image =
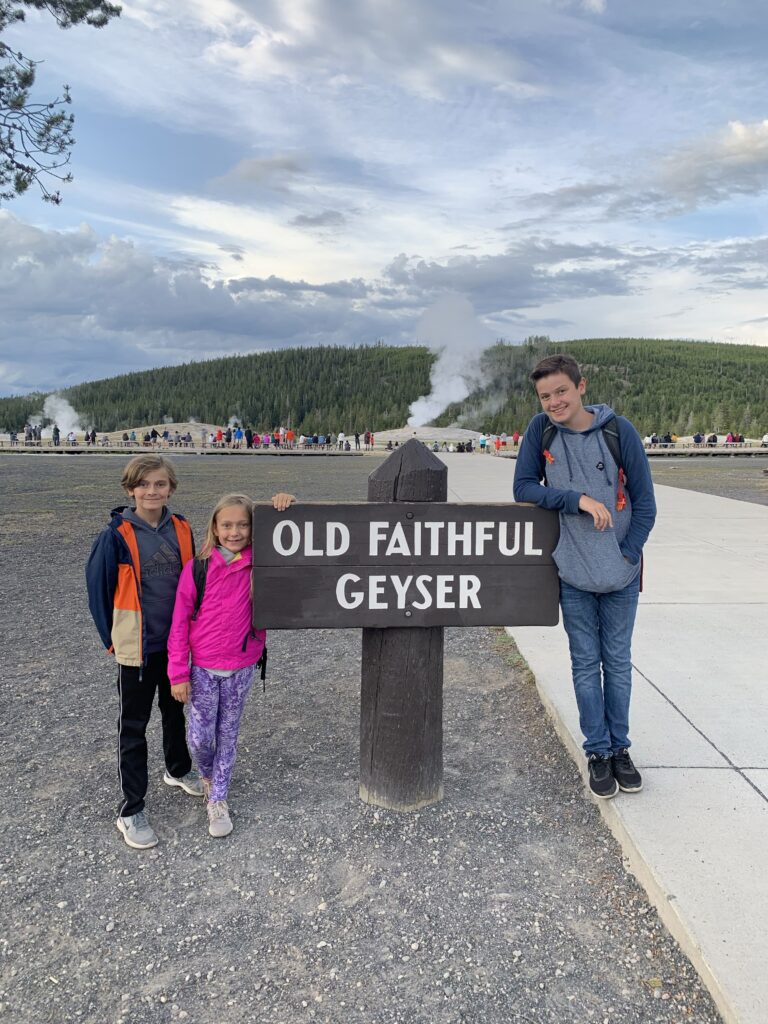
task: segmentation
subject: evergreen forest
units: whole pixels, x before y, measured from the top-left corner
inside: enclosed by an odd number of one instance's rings
[[[74,386],[57,392],[76,409],[84,425],[103,431],[190,420],[223,425],[232,420],[265,431],[283,423],[299,432],[385,430],[406,424],[410,403],[430,391],[429,375],[436,354],[421,346],[396,347],[378,344],[358,347],[310,347],[223,358],[134,373]],[[532,337],[517,345],[501,342],[483,351],[468,399],[450,406],[433,422],[439,426],[459,425],[495,433],[521,431],[539,407],[527,375],[538,360],[558,350],[570,353],[579,361],[587,381],[587,402],[606,402],[636,425],[641,434],[670,431],[680,434],[738,431],[755,438],[768,431],[768,347],[654,339],[598,339],[551,342],[547,337]],[[0,399],[0,431],[20,430],[27,421],[40,418],[45,393]]]
[[[547,337],[530,337],[521,346],[500,342],[482,353],[479,380],[466,400],[449,406],[434,422],[442,427],[454,423],[494,433],[521,431],[540,407],[527,376],[540,359],[557,352],[566,352],[578,360],[587,381],[586,403],[606,403],[633,422],[641,434],[672,432],[684,436],[698,431],[726,434],[729,430],[760,438],[768,429],[768,347],[656,339],[597,339],[551,342]]]
[[[225,426],[232,420],[264,432],[282,424],[293,427],[299,433],[378,430],[402,426],[407,420],[410,403],[428,391],[433,354],[421,346],[401,347],[377,345],[356,347],[308,347],[221,358],[128,374],[75,386],[57,392],[73,406],[84,425],[103,431],[192,420]],[[39,417],[46,395],[37,393],[21,397],[0,399],[0,430],[19,429],[32,417]]]

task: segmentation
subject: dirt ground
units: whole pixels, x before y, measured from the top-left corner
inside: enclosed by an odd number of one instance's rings
[[[0,643],[3,799],[0,861],[0,1020],[23,1024],[187,1022],[191,1024],[332,1022],[336,1024],[684,1024],[714,1024],[720,1020],[705,990],[633,879],[540,706],[535,690],[501,630],[447,630],[445,674],[445,798],[440,805],[409,815],[380,811],[358,801],[359,631],[272,632],[266,694],[255,685],[247,707],[231,798],[236,831],[224,841],[208,837],[203,802],[163,785],[158,720],[151,721],[148,812],[162,842],[142,854],[126,847],[114,825],[118,796],[115,762],[115,670],[88,617],[82,569],[93,538],[119,502],[120,459],[93,456],[86,459],[29,457],[0,460],[2,587]],[[214,498],[230,489],[262,499],[281,487],[315,499],[364,499],[371,460],[184,460],[175,506],[190,517],[199,537]]]

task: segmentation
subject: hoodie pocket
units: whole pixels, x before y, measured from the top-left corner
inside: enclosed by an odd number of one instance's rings
[[[561,578],[570,585],[589,592],[606,593],[624,589],[638,575],[640,566],[629,563],[621,553],[614,528],[601,532],[595,529],[591,515],[561,516],[561,530],[559,542],[553,554]]]

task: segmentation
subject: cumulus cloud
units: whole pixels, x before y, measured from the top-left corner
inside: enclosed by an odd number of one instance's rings
[[[124,238],[102,235],[86,224],[69,231],[44,230],[0,210],[0,391],[51,390],[87,379],[193,359],[293,345],[354,344],[382,338],[389,343],[438,342],[446,323],[470,325],[453,348],[466,368],[462,338],[503,336],[515,341],[532,332],[557,336],[589,336],[609,328],[621,334],[635,333],[640,317],[648,317],[648,290],[659,296],[651,327],[688,305],[704,310],[703,296],[730,295],[733,306],[731,336],[761,336],[759,298],[767,284],[768,238],[758,238],[670,245],[587,243],[533,236],[518,237],[499,252],[450,251],[439,257],[403,253],[387,261],[377,273],[310,281],[297,274],[221,274],[209,260],[161,256]],[[454,306],[445,311],[446,296],[470,313],[463,317]],[[438,326],[422,316],[432,307]],[[230,254],[241,254],[236,243],[226,244]],[[448,365],[446,383],[457,376]]]
[[[669,154],[662,163],[660,178],[667,191],[692,208],[704,203],[715,203],[737,195],[753,195],[768,191],[768,119],[752,123],[731,120],[725,128],[710,135],[695,139]]]

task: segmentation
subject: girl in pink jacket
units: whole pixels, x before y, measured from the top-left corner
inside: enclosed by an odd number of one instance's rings
[[[266,633],[252,627],[252,603],[251,498],[231,493],[220,499],[213,510],[204,544],[196,559],[208,561],[203,599],[198,610],[192,559],[185,565],[179,581],[168,645],[168,672],[174,698],[190,705],[187,727],[188,746],[202,776],[211,836],[224,837],[233,829],[226,800],[236,757],[239,726],[256,665],[264,649]],[[293,496],[281,493],[273,496],[274,507],[284,510],[293,500]]]

